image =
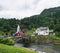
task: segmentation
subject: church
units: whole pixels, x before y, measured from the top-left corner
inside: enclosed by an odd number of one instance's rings
[[[24,34],[19,25],[17,27],[16,36],[20,36],[24,35]]]

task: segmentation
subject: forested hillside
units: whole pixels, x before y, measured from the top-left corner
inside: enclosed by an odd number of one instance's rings
[[[54,29],[54,31],[58,31],[59,33],[60,29],[60,7],[54,7],[56,8],[45,9],[41,14],[29,17],[30,18],[25,18],[21,20],[21,24],[26,23],[29,25],[29,28],[34,28],[32,27],[36,28],[42,26],[46,26],[44,27],[48,26],[50,29]]]
[[[0,34],[1,34],[5,35],[3,34],[6,33],[7,31],[7,33],[9,32],[14,33],[12,32],[16,32],[17,25],[20,24],[20,20],[16,20],[15,18],[11,19],[8,19],[0,18]],[[4,32],[4,33],[3,33],[3,32]]]

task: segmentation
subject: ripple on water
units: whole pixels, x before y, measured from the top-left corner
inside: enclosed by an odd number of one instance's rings
[[[27,48],[32,48],[38,51],[44,52],[47,53],[60,53],[60,52],[59,48],[55,45],[51,44],[48,44],[44,45],[46,44],[42,45],[37,45],[33,44],[29,47]],[[23,44],[18,43],[13,46],[23,46]]]

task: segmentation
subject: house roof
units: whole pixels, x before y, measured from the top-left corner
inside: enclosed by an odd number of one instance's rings
[[[47,27],[39,27],[41,28],[37,28],[37,30],[46,30],[50,28]]]
[[[17,32],[16,35],[19,36],[23,35],[24,34],[21,30],[20,32]]]

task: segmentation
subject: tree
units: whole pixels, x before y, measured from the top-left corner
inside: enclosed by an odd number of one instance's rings
[[[5,32],[9,32],[11,29],[10,25],[5,23],[3,26],[3,31]]]

